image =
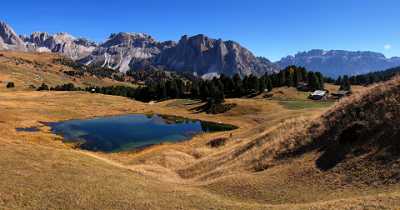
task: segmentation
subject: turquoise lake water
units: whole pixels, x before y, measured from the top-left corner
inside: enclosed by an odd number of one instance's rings
[[[106,152],[115,152],[128,151],[142,148],[150,145],[159,144],[165,142],[175,142],[187,140],[198,134],[209,132],[227,131],[236,129],[234,126],[188,119],[170,116],[135,114],[130,115],[97,118],[81,120],[72,120],[61,122],[51,123],[47,123],[53,133],[63,136],[66,143],[77,143],[81,149]]]

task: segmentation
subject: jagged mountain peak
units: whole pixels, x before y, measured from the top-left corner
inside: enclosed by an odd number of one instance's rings
[[[151,36],[144,33],[140,33],[122,32],[118,32],[120,33],[115,33],[111,34],[107,40],[101,45],[104,47],[109,47],[118,45],[133,46],[138,45],[142,46],[145,44],[155,44],[156,40]]]
[[[0,21],[0,49],[11,50],[21,50],[25,51],[26,49],[24,42],[17,34],[10,25],[3,21]]]

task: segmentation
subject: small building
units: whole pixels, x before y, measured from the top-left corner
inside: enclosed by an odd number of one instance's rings
[[[333,98],[338,99],[343,98],[343,97],[351,95],[351,92],[349,91],[339,91],[335,93],[333,93],[331,94]]]
[[[313,92],[312,92],[309,97],[310,99],[315,100],[322,100],[327,98],[327,91],[321,90],[317,90]]]
[[[302,83],[298,83],[297,88],[297,90],[306,92],[309,91],[310,91],[310,89],[308,83],[300,82]]]

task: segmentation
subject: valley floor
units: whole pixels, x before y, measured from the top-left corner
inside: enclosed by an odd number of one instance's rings
[[[191,109],[202,104],[196,101],[186,100],[173,100],[152,104],[147,104],[119,97],[73,92],[0,91],[0,209],[346,209],[389,209],[395,206],[400,206],[400,189],[398,185],[370,185],[358,180],[351,180],[342,174],[320,170],[314,165],[318,155],[315,151],[292,160],[277,162],[265,162],[275,142],[292,131],[301,127],[327,110],[332,104],[309,105],[307,100],[300,100],[303,96],[294,94],[290,99],[229,99],[228,102],[238,104],[235,108],[226,113],[218,115],[208,115],[204,113],[197,113]],[[129,113],[152,113],[183,116],[189,118],[226,123],[241,127],[234,131],[200,135],[189,141],[175,144],[165,144],[151,147],[142,151],[110,154],[89,152],[75,149],[61,142],[61,137],[50,133],[48,128],[41,122],[53,122],[65,120],[124,114]],[[208,147],[207,142],[217,138],[227,138],[226,145],[216,148]],[[39,125],[40,132],[17,132],[15,128],[25,128]],[[290,101],[300,102],[302,106],[287,106]]]

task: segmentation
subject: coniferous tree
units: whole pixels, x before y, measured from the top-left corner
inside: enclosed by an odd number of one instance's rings
[[[257,92],[259,89],[259,81],[257,77],[253,75],[250,75],[247,80],[247,92],[250,93]]]
[[[180,98],[184,96],[185,91],[185,87],[184,82],[180,79],[175,79],[175,81],[177,89],[177,96],[174,98]]]
[[[192,82],[191,87],[191,95],[193,98],[197,98],[200,97],[200,86],[199,82],[195,80],[195,81]]]
[[[240,97],[245,94],[243,82],[240,76],[238,75],[240,74],[235,74],[233,78],[234,88],[234,96],[236,97]]]
[[[318,79],[319,85],[318,89],[321,90],[325,89],[324,88],[324,78],[322,74],[323,73],[317,72],[315,74]]]
[[[202,83],[201,81],[200,90],[200,95],[202,99],[202,100],[206,100],[210,95],[210,91],[208,86],[208,82],[207,81],[203,81]]]
[[[278,86],[281,87],[285,85],[286,83],[286,73],[284,71],[280,71],[278,75],[278,82],[279,80],[278,84],[279,82]]]
[[[260,76],[259,83],[259,92],[261,93],[265,91],[266,87],[266,77],[265,75],[261,77]]]
[[[293,76],[294,86],[296,86],[296,88],[301,81],[302,83],[303,78],[302,80],[302,75],[300,69],[296,68]]]
[[[271,82],[271,77],[267,76],[266,79],[266,87],[270,93],[271,90],[272,92],[273,87],[272,80]]]
[[[342,78],[343,77],[339,76],[336,81],[335,84],[336,85],[341,85],[342,83]]]
[[[167,81],[166,85],[168,96],[172,98],[177,98],[179,94],[178,86],[177,85],[175,80],[171,80]]]
[[[160,99],[164,99],[168,97],[168,95],[166,85],[164,81],[160,81],[162,82],[158,83],[158,89],[157,87],[158,91],[156,92],[158,92],[158,96]]]
[[[292,67],[290,67],[290,68],[286,70],[286,76],[285,74],[286,80],[286,86],[291,87],[295,86],[294,85],[294,71]]]
[[[302,76],[303,80],[305,80],[306,79],[308,74],[306,69],[304,67],[300,67],[300,69]]]
[[[309,87],[313,90],[319,90],[321,86],[320,85],[319,80],[315,73],[313,72],[308,72],[308,83]]]
[[[349,78],[346,74],[345,77],[344,75],[340,85],[340,90],[345,91],[349,91],[351,90],[351,86]]]

